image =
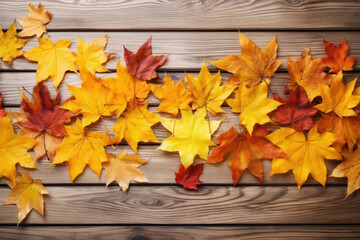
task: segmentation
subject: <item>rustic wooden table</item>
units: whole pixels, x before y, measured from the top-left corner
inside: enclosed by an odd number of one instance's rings
[[[226,163],[207,166],[200,179],[206,183],[196,191],[189,191],[175,184],[174,174],[180,162],[178,155],[157,150],[158,144],[140,144],[139,156],[151,160],[141,168],[151,184],[133,184],[125,196],[115,184],[106,188],[103,174],[100,180],[89,169],[72,185],[66,167],[49,167],[49,162],[44,159],[37,162],[39,170],[30,172],[34,179],[41,179],[50,193],[45,199],[45,218],[34,212],[17,228],[17,206],[0,206],[0,239],[178,239],[325,239],[360,238],[360,192],[355,193],[346,199],[346,179],[329,178],[326,189],[310,179],[299,193],[292,174],[280,175],[268,178],[271,167],[271,161],[264,161],[264,185],[246,172],[236,187],[232,186],[231,172]],[[278,56],[283,61],[272,82],[272,90],[280,93],[289,80],[286,70],[287,63],[286,56],[298,58],[306,45],[310,45],[314,57],[324,56],[323,37],[337,44],[346,37],[352,56],[360,57],[360,1],[272,0],[251,1],[223,0],[156,0],[110,0],[106,1],[86,0],[31,1],[34,5],[42,2],[53,15],[53,19],[47,26],[52,40],[73,39],[71,47],[75,52],[78,34],[87,42],[109,33],[107,52],[117,52],[123,62],[123,45],[134,51],[151,36],[153,37],[153,53],[169,55],[168,61],[160,70],[161,78],[166,70],[173,79],[184,78],[184,71],[198,73],[204,58],[207,62],[240,52],[237,30],[241,30],[263,49],[277,34],[279,46]],[[18,57],[11,66],[3,63],[0,74],[0,90],[3,94],[4,105],[7,109],[18,110],[20,101],[19,88],[24,87],[29,90],[34,86],[37,64]],[[1,0],[0,5],[0,26],[5,30],[17,17],[27,16],[27,1],[15,0]],[[230,107],[224,106],[226,114],[211,119],[227,117],[214,137],[234,126],[238,127],[238,116],[230,112]],[[75,73],[67,73],[64,82],[68,84],[80,86],[81,80]],[[160,141],[169,136],[168,132],[158,124],[153,130]],[[3,182],[0,186],[0,203],[5,200],[10,190]],[[359,74],[360,61],[356,62],[354,71],[346,74],[350,80]],[[59,88],[64,99],[71,95],[64,83]],[[29,50],[38,44],[36,39],[32,39],[23,50]],[[150,102],[151,110],[155,111],[159,102],[153,96]],[[105,65],[114,72],[116,67],[117,58]],[[330,172],[337,163],[327,162]],[[99,124],[92,128],[101,131],[106,130]],[[45,83],[55,93],[51,80]],[[129,146],[123,145],[115,150],[128,149],[131,153]],[[109,119],[108,126],[112,126],[115,122]],[[223,80],[230,75],[223,73]],[[210,70],[216,70],[210,63]]]

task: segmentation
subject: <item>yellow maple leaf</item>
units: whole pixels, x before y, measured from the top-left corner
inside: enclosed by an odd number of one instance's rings
[[[136,154],[137,152],[138,141],[147,142],[149,141],[158,142],[158,141],[151,127],[160,121],[160,117],[158,114],[148,111],[147,108],[148,103],[139,104],[135,103],[130,103],[129,107],[123,113],[118,119],[112,129],[115,133],[115,140],[120,143],[123,137]]]
[[[320,95],[319,87],[318,86],[320,83],[328,85],[332,82],[332,76],[324,72],[327,66],[323,61],[323,58],[313,59],[311,55],[310,48],[308,45],[303,51],[302,54],[298,60],[295,60],[289,57],[288,58],[288,67],[287,67],[290,77],[291,81],[288,85],[289,88],[294,90],[298,85],[302,86],[306,92],[308,96],[310,103],[315,97]]]
[[[272,122],[267,114],[275,110],[279,106],[283,104],[273,99],[267,98],[268,90],[268,85],[270,84],[270,80],[268,79],[256,86],[248,88],[244,85],[239,86],[239,87],[236,91],[236,99],[228,99],[227,102],[232,109],[232,112],[240,113],[239,117],[239,121],[240,125],[244,125],[250,134],[251,136],[254,127],[256,123],[261,125],[267,123]]]
[[[79,37],[77,49],[78,50],[76,63],[79,65],[79,64],[83,64],[88,69],[91,74],[95,74],[95,72],[109,72],[109,70],[102,65],[112,58],[115,54],[110,53],[106,53],[105,54],[104,49],[107,43],[107,33],[104,37],[96,38],[89,44],[85,44],[84,40]]]
[[[205,107],[207,111],[211,112],[214,116],[216,113],[225,112],[221,107],[221,105],[224,101],[234,90],[236,86],[226,85],[221,86],[221,79],[220,70],[216,75],[212,76],[207,67],[205,61],[204,61],[203,65],[199,74],[198,78],[185,74],[185,82],[189,92],[193,94],[192,110],[195,110],[199,108]]]
[[[47,33],[47,29],[46,29],[45,25],[51,21],[51,13],[47,11],[46,10],[42,4],[39,4],[37,8],[36,8],[30,3],[29,2],[28,7],[29,15],[26,17],[16,19],[23,28],[23,29],[18,35],[21,37],[30,37],[34,35],[36,35],[38,38],[42,36],[43,33]]]
[[[4,203],[4,205],[16,204],[18,208],[18,224],[20,224],[30,212],[33,208],[40,214],[44,217],[44,200],[43,195],[48,193],[46,189],[42,184],[41,180],[33,180],[29,173],[25,171],[25,173],[19,175],[16,180],[15,184],[10,184],[12,190],[7,198]]]
[[[179,152],[180,158],[182,163],[185,168],[189,167],[193,162],[195,156],[197,155],[201,158],[207,160],[210,146],[216,145],[211,139],[211,135],[217,130],[221,122],[222,121],[209,121],[205,120],[206,111],[205,108],[200,108],[193,114],[191,110],[188,111],[181,110],[182,119],[177,119],[161,118],[161,124],[173,134],[166,139],[162,141],[162,143],[158,149],[171,152]],[[211,132],[208,130],[211,129]]]
[[[127,155],[125,150],[121,150],[116,156],[116,157],[112,154],[107,154],[109,161],[104,163],[103,166],[106,171],[106,185],[108,185],[114,181],[116,181],[124,192],[125,193],[129,186],[130,181],[133,180],[137,182],[143,183],[148,181],[144,174],[137,168],[147,162],[147,161],[135,155]]]
[[[341,160],[342,158],[341,154],[336,151],[333,147],[329,147],[337,140],[334,134],[328,132],[321,134],[318,133],[316,125],[308,133],[307,137],[301,132],[299,132],[292,128],[281,128],[266,136],[266,138],[279,147],[287,154],[287,158],[275,158],[272,162],[272,169],[270,175],[271,176],[275,174],[282,174],[292,170],[299,189],[307,179],[309,174],[311,174],[313,178],[324,186],[327,178],[327,171],[324,159],[333,160]]]
[[[51,78],[56,89],[59,85],[63,79],[66,71],[71,71],[76,72],[75,62],[76,58],[76,54],[74,53],[68,48],[71,44],[71,40],[60,40],[54,45],[50,39],[42,38],[38,38],[39,44],[41,46],[32,49],[24,53],[25,58],[29,60],[38,62],[38,68],[36,74],[37,83],[43,81],[49,78]]]
[[[150,88],[154,95],[161,100],[161,104],[159,105],[158,110],[162,112],[166,112],[171,114],[174,116],[178,115],[179,110],[189,110],[190,108],[189,104],[193,101],[192,94],[186,91],[184,84],[182,80],[175,84],[169,75],[165,73],[164,80],[164,86],[160,86],[156,84],[149,84]]]
[[[330,87],[326,85],[322,84],[319,85],[320,94],[322,98],[322,103],[315,106],[317,108],[321,111],[325,113],[334,112],[340,117],[351,116],[356,116],[356,114],[352,108],[356,107],[360,102],[360,96],[353,95],[354,88],[357,80],[357,78],[345,85],[343,83],[343,74],[341,70],[334,78],[330,86]]]
[[[24,53],[18,49],[21,49],[27,42],[26,40],[18,39],[17,39],[16,35],[17,35],[15,22],[10,25],[10,26],[6,33],[3,32],[1,28],[0,29],[0,57],[2,60],[11,64],[12,60],[22,55]]]
[[[124,96],[120,95],[116,95],[111,92],[108,88],[101,84],[101,82],[96,76],[91,74],[83,65],[80,69],[80,75],[83,80],[81,88],[74,86],[68,85],[69,91],[74,95],[75,99],[67,102],[60,107],[76,113],[77,111],[83,115],[82,122],[82,127],[87,126],[97,121],[104,116],[113,116],[116,111],[118,116],[123,112],[126,107],[127,102]]]
[[[101,173],[102,167],[102,163],[108,161],[105,151],[104,147],[110,144],[109,137],[103,133],[97,132],[91,132],[86,134],[79,119],[77,119],[74,126],[65,126],[68,136],[65,137],[61,145],[57,150],[53,161],[51,165],[58,164],[62,164],[65,162],[69,162],[69,174],[72,181],[80,174],[82,173],[87,165],[97,174],[99,178]]]
[[[275,72],[280,65],[281,64],[281,60],[276,59],[277,51],[278,46],[276,37],[267,45],[265,49],[261,51],[261,49],[251,41],[248,37],[243,34],[239,32],[239,39],[241,47],[241,56],[234,55],[230,55],[223,59],[211,62],[214,65],[219,68],[227,71],[234,74],[227,80],[227,83],[234,85],[240,85],[244,83],[249,87],[252,87],[256,85],[264,79],[273,77]]]
[[[358,148],[357,150],[353,152],[349,152],[348,150],[343,151],[342,154],[344,156],[344,160],[334,169],[331,175],[333,177],[337,177],[339,178],[346,177],[348,178],[348,182],[347,193],[346,197],[353,193],[356,190],[360,188],[360,151]]]
[[[16,165],[18,164],[23,167],[32,169],[36,169],[34,162],[34,160],[31,156],[27,151],[32,148],[33,148],[36,143],[36,141],[27,137],[23,136],[16,135],[13,129],[9,115],[8,115],[0,119],[1,138],[0,139],[0,177],[6,177],[14,183],[16,178]]]

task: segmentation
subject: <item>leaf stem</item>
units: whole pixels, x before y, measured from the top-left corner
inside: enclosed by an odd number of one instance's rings
[[[212,134],[211,127],[210,123],[209,116],[207,108],[207,105],[205,105],[206,114],[208,122],[209,130],[210,136]]]

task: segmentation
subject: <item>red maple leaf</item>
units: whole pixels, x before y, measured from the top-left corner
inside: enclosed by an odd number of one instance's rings
[[[155,71],[164,64],[168,57],[163,55],[159,56],[152,56],[152,51],[151,36],[138,50],[136,54],[132,52],[124,47],[124,56],[125,60],[129,73],[133,76],[146,81],[156,78],[159,78],[158,74]]]
[[[287,100],[280,97],[278,94],[274,93],[274,99],[285,104],[278,107],[275,111],[272,120],[278,123],[283,124],[290,124],[295,130],[300,131],[311,129],[315,124],[311,118],[317,113],[317,109],[313,107],[313,105],[309,102],[308,97],[305,91],[301,86],[297,86],[295,90],[290,93]]]
[[[0,118],[1,118],[7,115],[8,113],[8,112],[2,109],[1,100],[2,102],[2,93],[0,93]]]
[[[345,38],[344,39],[337,47],[330,42],[325,40],[323,40],[325,48],[325,51],[328,56],[323,58],[323,62],[330,68],[330,72],[338,73],[340,70],[349,71],[353,70],[353,66],[357,58],[348,56],[349,48]]]
[[[203,164],[191,165],[185,170],[184,166],[181,163],[179,166],[179,171],[177,174],[175,171],[175,179],[178,184],[183,186],[184,188],[191,189],[197,189],[197,185],[204,183],[198,179],[199,175],[203,172],[204,164],[202,163]]]

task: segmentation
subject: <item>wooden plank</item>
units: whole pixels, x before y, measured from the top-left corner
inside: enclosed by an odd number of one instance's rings
[[[139,168],[146,176],[151,184],[176,184],[175,179],[174,172],[178,172],[178,168],[180,163],[180,156],[176,153],[170,153],[155,149],[159,146],[153,145],[140,145],[138,155],[149,162]],[[36,162],[36,165],[39,170],[30,170],[31,175],[35,179],[41,179],[44,184],[71,184],[67,165],[62,165],[50,166],[50,162],[44,158]],[[264,176],[264,180],[263,184],[246,170],[238,183],[239,186],[244,185],[276,185],[287,184],[296,185],[293,174],[291,173],[276,175],[269,177],[271,170],[271,161],[267,160],[263,162]],[[220,184],[233,185],[230,169],[226,162],[218,164],[210,164],[206,165],[200,179],[206,184]],[[104,169],[99,180],[96,174],[87,167],[82,175],[77,178],[73,184],[96,184],[105,185],[105,171]],[[347,180],[343,178],[328,177],[327,185],[345,185]],[[111,147],[107,147],[106,151],[114,154],[121,150],[127,149],[128,154],[134,154],[129,146],[116,146],[115,151]],[[339,163],[338,161],[326,161],[329,175],[332,171]],[[314,181],[310,175],[308,181],[304,184],[311,185],[321,186],[318,182]],[[196,157],[195,163],[200,163],[205,161]],[[29,170],[18,167],[18,172],[24,172]]]
[[[253,2],[232,0],[228,1],[189,1],[183,0],[179,1],[161,0],[153,1],[149,0],[123,1],[116,0],[104,1],[45,1],[33,0],[32,4],[42,3],[53,15],[53,19],[48,26],[49,29],[65,30],[72,29],[92,29],[141,30],[158,29],[162,30],[203,29],[294,29],[360,29],[359,4],[356,0],[338,1],[327,1],[311,0],[301,1],[263,0]],[[8,27],[15,18],[27,16],[27,1],[19,0],[14,1],[2,0],[0,6],[0,20],[2,29]]]
[[[264,224],[268,223],[275,224],[359,224],[360,204],[358,192],[345,199],[346,187],[330,187],[324,188],[311,186],[303,187],[300,193],[296,186],[257,187],[251,186],[234,188],[234,187],[201,186],[198,191],[190,191],[178,186],[134,186],[125,194],[119,191],[119,186],[105,188],[100,186],[58,187],[47,187],[49,195],[45,200],[45,219],[36,213],[32,213],[23,224],[152,224]],[[17,224],[17,207],[13,205],[0,206],[0,224]],[[0,202],[4,201],[10,192],[10,188],[0,188]]]
[[[228,240],[235,240],[239,239],[246,240],[280,239],[307,240],[360,238],[360,230],[359,225],[312,225],[268,226],[264,226],[75,226],[46,226],[48,227],[38,226],[0,227],[0,237],[3,239],[14,240],[23,239],[21,240],[45,239],[50,238],[56,240],[70,239],[79,240],[85,239],[122,240],[133,240],[137,239],[152,240],[169,240],[200,239],[215,240],[219,239]]]
[[[176,70],[181,71],[200,70],[204,60],[208,62],[219,59],[231,54],[240,54],[240,49],[237,31],[213,32],[180,32],[110,32],[108,44],[107,51],[117,53],[120,57],[121,62],[124,63],[123,54],[123,44],[129,49],[135,52],[151,35],[153,38],[153,53],[156,55],[162,54],[169,55],[168,62],[161,68],[164,70]],[[284,71],[287,65],[287,56],[297,59],[300,55],[305,46],[310,45],[314,58],[325,56],[324,48],[322,38],[338,44],[346,37],[350,50],[350,55],[355,56],[360,56],[360,32],[315,31],[307,32],[251,32],[243,31],[249,37],[262,49],[277,35],[279,45],[278,58],[283,60],[279,70]],[[87,42],[91,42],[94,38],[104,36],[107,32],[50,32],[52,41],[63,39],[71,39],[74,41],[71,46],[72,51],[76,51],[78,36],[80,36]],[[37,63],[31,62],[24,58],[16,58],[10,67],[6,62],[2,64],[1,70],[37,70]],[[25,51],[38,46],[37,38],[32,38],[23,49]],[[115,58],[106,65],[111,70],[115,70],[117,61]],[[355,65],[355,70],[359,70],[360,66],[359,61]],[[215,68],[209,64],[210,69],[214,70]]]
[[[36,84],[36,72],[0,72],[0,90],[3,96],[2,101],[3,106],[19,106],[21,101],[19,89],[23,91],[23,87],[30,92]],[[61,93],[62,101],[72,96],[66,84],[81,87],[81,77],[74,73],[66,74],[62,84],[57,88]],[[276,73],[274,77],[272,78],[270,87],[274,93],[278,93],[280,96],[285,97],[284,92],[284,88],[290,81],[290,77],[288,73]],[[168,74],[176,83],[180,79],[184,80],[185,76],[184,72],[168,72]],[[150,91],[148,99],[150,101],[148,106],[158,106],[160,102]],[[56,96],[56,92],[51,80],[44,81],[44,83],[48,88],[52,96]],[[349,81],[355,79],[358,75],[358,73],[349,72],[345,72],[344,77],[345,81]],[[106,73],[97,75],[101,78],[110,77],[115,77],[116,73]],[[222,73],[222,77],[223,83],[227,80],[230,75],[229,73]],[[189,75],[198,76],[198,72],[190,72]],[[162,80],[165,72],[159,72],[160,77]],[[360,85],[359,80],[356,86]],[[30,98],[32,97],[28,94],[27,94]],[[164,83],[158,83],[161,85]]]

